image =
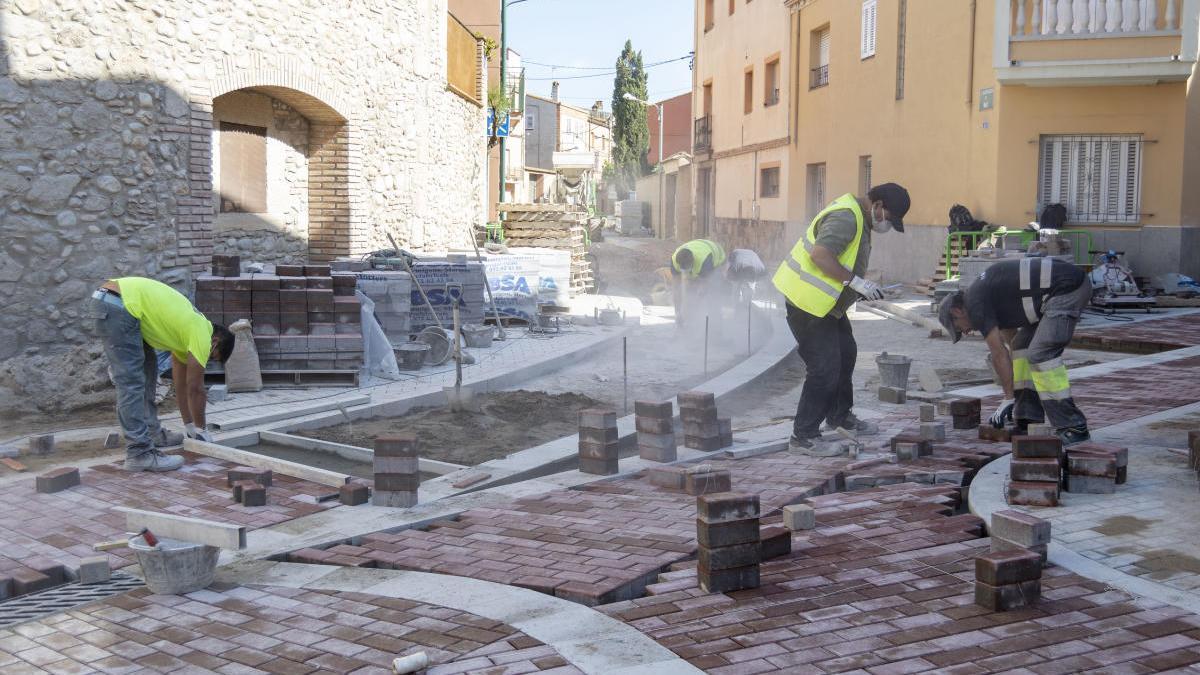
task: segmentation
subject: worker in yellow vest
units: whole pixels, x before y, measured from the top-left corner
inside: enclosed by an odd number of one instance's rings
[[[726,263],[726,253],[719,243],[705,239],[696,239],[679,246],[672,255],[671,268],[673,283],[673,299],[677,324],[681,326],[695,314],[701,315],[719,298],[715,290],[724,283],[721,275],[716,272]]]
[[[852,412],[853,398],[852,378],[858,351],[846,310],[861,297],[872,301],[884,297],[878,285],[864,278],[869,260],[872,234],[881,234],[893,230],[904,232],[903,219],[911,206],[908,192],[897,184],[889,183],[873,187],[864,199],[847,193],[832,202],[813,219],[811,224],[774,274],[773,284],[786,298],[787,320],[807,370],[790,443],[791,450],[815,456],[835,456],[847,452],[848,444],[841,441],[821,441],[821,423],[848,436],[878,432],[874,425],[858,419]]]

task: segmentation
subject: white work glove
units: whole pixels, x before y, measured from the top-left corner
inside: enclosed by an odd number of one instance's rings
[[[185,424],[185,432],[188,438],[205,442],[213,442],[213,437],[211,433],[206,430],[200,429],[192,423]]]
[[[881,288],[874,282],[856,276],[847,284],[865,299],[869,301],[874,300],[880,300],[884,298],[884,294]]]
[[[1000,429],[1004,428],[1006,421],[1011,421],[1013,418],[1013,409],[1016,402],[1012,399],[1003,399],[1000,403],[995,411],[989,419],[989,421],[995,428]]]

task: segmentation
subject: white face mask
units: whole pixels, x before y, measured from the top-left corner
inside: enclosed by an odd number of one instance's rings
[[[892,228],[890,221],[885,218],[874,218],[873,216],[872,228],[875,233],[885,233],[891,230]]]

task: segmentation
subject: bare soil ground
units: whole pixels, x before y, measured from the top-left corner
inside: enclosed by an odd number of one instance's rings
[[[261,443],[257,445],[244,447],[239,449],[291,462],[366,479],[373,479],[373,467],[371,463],[352,461],[328,452],[316,451],[269,443]],[[437,476],[435,474],[423,472],[419,476],[422,482]]]
[[[368,448],[372,447],[377,436],[394,433],[415,433],[418,438],[420,456],[471,466],[575,433],[578,428],[578,412],[599,406],[599,402],[591,397],[574,393],[551,394],[541,391],[518,390],[475,395],[481,400],[480,413],[455,413],[444,407],[415,409],[402,416],[361,420],[315,430],[297,431],[297,435]]]
[[[124,445],[114,449],[104,449],[104,443],[102,439],[82,441],[60,441],[55,443],[55,452],[43,456],[24,454],[14,459],[26,467],[28,474],[33,475],[47,469],[84,460],[110,456],[116,459],[124,458]],[[6,467],[0,466],[0,475],[10,475],[14,472]]]

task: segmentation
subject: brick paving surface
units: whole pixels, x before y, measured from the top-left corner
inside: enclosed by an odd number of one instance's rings
[[[1149,353],[1171,350],[1200,344],[1200,312],[1181,316],[1148,319],[1129,323],[1095,325],[1077,330],[1072,343],[1076,347],[1130,352]]]
[[[48,559],[75,567],[80,558],[94,556],[93,543],[125,537],[125,515],[113,510],[118,507],[136,508],[243,525],[250,529],[269,526],[337,506],[337,501],[318,503],[314,497],[332,491],[326,486],[276,474],[265,507],[245,507],[232,500],[225,473],[234,464],[185,452],[186,462],[180,470],[168,473],[124,472],[120,462],[81,469],[81,485],[52,495],[34,491],[34,477],[7,486],[0,494],[0,569],[31,559]],[[134,555],[126,548],[109,552],[111,563],[117,567],[133,563]]]
[[[389,673],[393,657],[424,650],[433,665],[423,673],[434,675],[468,672],[499,673],[580,673],[553,649],[504,624],[448,608],[357,593],[257,587],[212,588],[185,596],[161,596],[140,590],[0,632],[0,672],[13,675],[23,673],[152,672],[277,673],[291,675],[314,673]]]

